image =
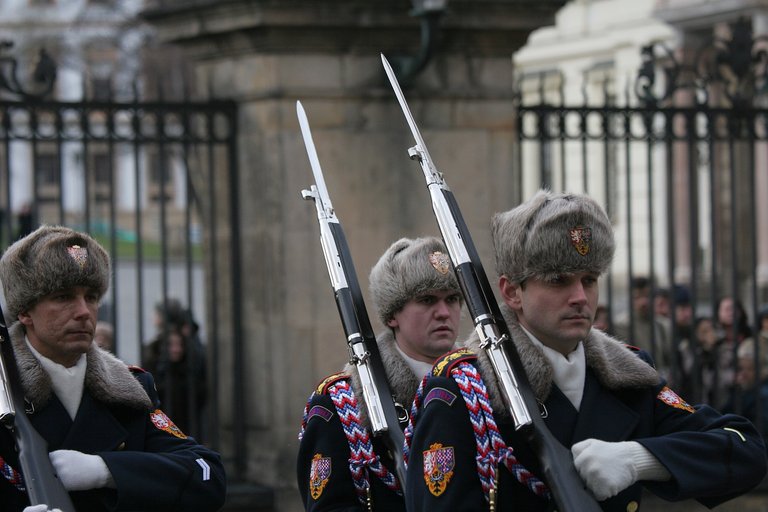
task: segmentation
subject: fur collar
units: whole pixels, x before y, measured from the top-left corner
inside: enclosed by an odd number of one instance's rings
[[[377,342],[383,365],[395,400],[404,407],[406,411],[410,411],[410,407],[420,382],[395,347],[395,340],[391,331],[386,330],[377,337]],[[356,367],[348,363],[343,371],[350,376],[352,386],[359,402],[364,405],[360,407],[361,421],[366,427],[370,428],[367,409],[364,403],[360,379]]]
[[[612,390],[649,387],[658,384],[660,378],[656,370],[642,360],[621,342],[597,329],[592,329],[584,343],[587,367],[596,375],[602,386]],[[553,375],[552,367],[541,349],[534,344],[520,326],[513,311],[503,304],[501,309],[522,362],[533,391],[539,401],[545,402],[551,392]],[[494,375],[492,365],[484,350],[479,347],[479,337],[475,331],[464,344],[478,355],[478,366],[483,376],[495,411],[506,411],[496,379],[488,377]]]
[[[110,353],[93,344],[86,355],[87,363],[84,386],[96,400],[112,405],[122,405],[133,409],[150,411],[154,408],[152,402],[143,387],[132,374],[125,363]],[[25,332],[21,323],[16,322],[9,330],[26,400],[36,409],[44,408],[53,395],[52,380],[29,349],[25,341]]]

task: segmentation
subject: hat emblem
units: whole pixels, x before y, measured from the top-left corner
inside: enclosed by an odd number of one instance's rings
[[[589,227],[581,226],[576,226],[570,230],[570,239],[572,244],[581,256],[585,256],[589,253],[592,236],[591,230]]]
[[[429,254],[429,260],[432,266],[441,274],[446,275],[450,270],[450,259],[448,255],[439,251],[436,251]]]
[[[88,254],[87,249],[82,247],[78,245],[73,245],[66,248],[69,255],[73,260],[81,269],[85,267],[88,258]]]

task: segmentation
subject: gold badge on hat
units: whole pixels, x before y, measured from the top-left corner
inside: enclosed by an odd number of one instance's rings
[[[591,228],[583,226],[576,226],[570,230],[570,239],[572,244],[581,256],[586,256],[590,250],[590,245],[592,238]]]
[[[85,267],[88,258],[88,254],[87,249],[82,247],[78,245],[73,245],[66,248],[69,255],[81,269]]]
[[[439,251],[436,251],[429,254],[429,260],[432,266],[441,274],[445,275],[450,271],[450,267],[451,263],[448,255]]]

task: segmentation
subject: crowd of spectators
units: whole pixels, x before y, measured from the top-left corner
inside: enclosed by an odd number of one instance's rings
[[[650,278],[636,277],[631,282],[630,308],[612,320],[607,306],[598,307],[594,326],[650,353],[660,373],[689,403],[708,404],[724,412],[734,412],[750,418],[768,440],[768,306],[757,311],[755,324],[751,323],[746,309],[739,299],[729,295],[721,296],[710,308],[700,302],[695,303],[688,287],[677,285],[670,288],[656,287]],[[712,314],[700,314],[709,310]]]

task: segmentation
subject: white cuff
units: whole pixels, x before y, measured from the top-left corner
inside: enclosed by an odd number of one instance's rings
[[[632,441],[630,443],[628,456],[631,457],[637,473],[637,480],[656,481],[667,481],[671,479],[671,475],[664,465],[648,450],[638,442]]]

